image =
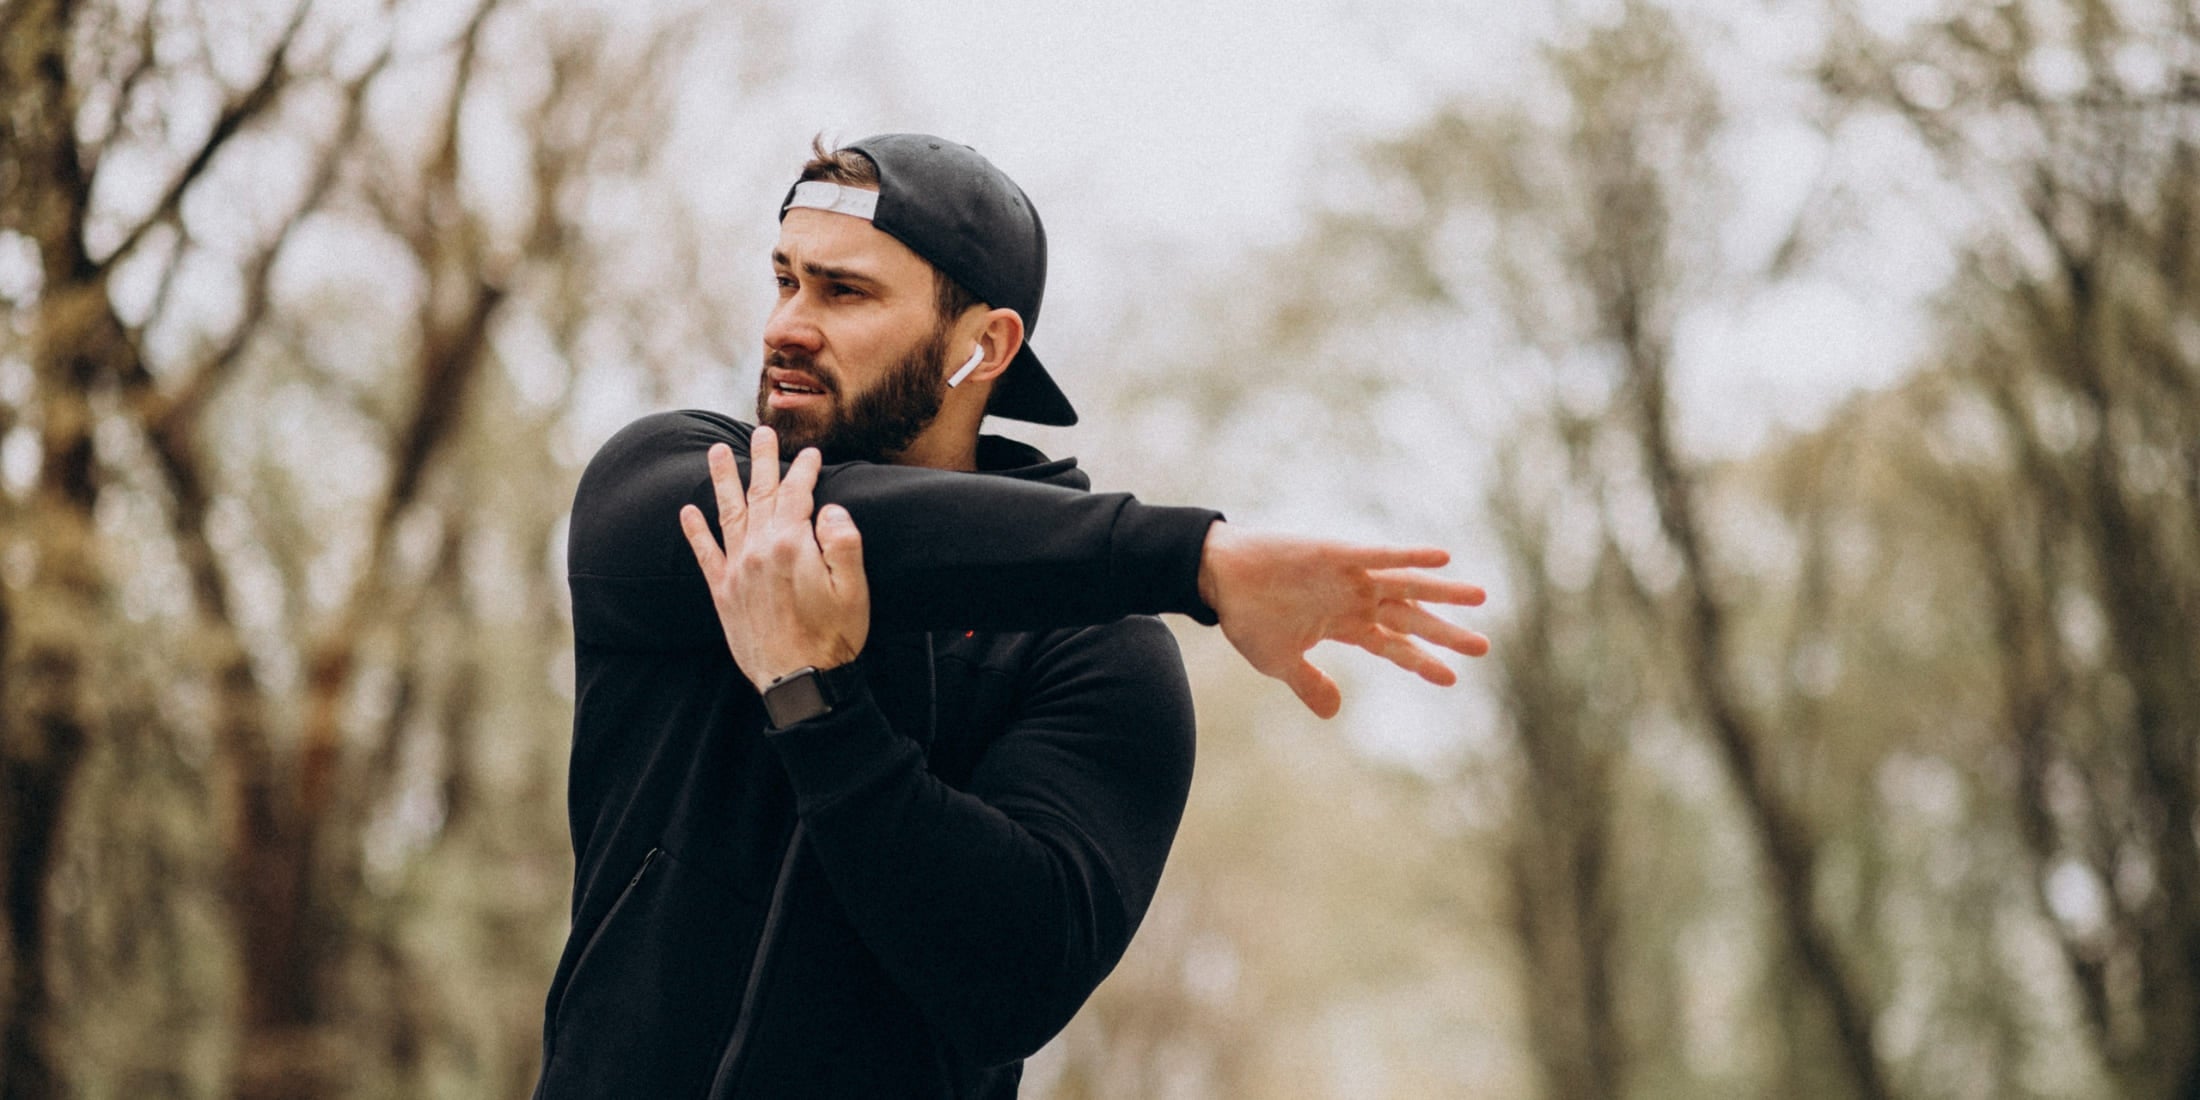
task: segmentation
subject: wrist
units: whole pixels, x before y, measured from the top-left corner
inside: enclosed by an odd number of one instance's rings
[[[836,653],[789,654],[755,662],[757,671],[748,677],[755,688],[760,692],[776,681],[803,668],[830,671],[855,663],[862,654],[843,645]],[[741,664],[742,671],[748,674],[748,667]]]
[[[1227,567],[1228,559],[1234,548],[1236,532],[1229,529],[1226,521],[1218,518],[1208,528],[1203,543],[1196,583],[1198,597],[1209,609],[1219,614],[1220,608],[1219,599],[1222,587],[1221,578]]]

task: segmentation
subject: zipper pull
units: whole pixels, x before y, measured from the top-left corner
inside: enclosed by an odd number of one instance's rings
[[[626,889],[631,890],[639,883],[651,865],[660,853],[661,849],[654,847],[649,850],[641,864],[627,885]]]

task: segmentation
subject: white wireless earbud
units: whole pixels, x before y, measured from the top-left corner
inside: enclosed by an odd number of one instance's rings
[[[951,388],[958,386],[963,381],[976,369],[983,360],[984,352],[982,345],[976,345],[972,355],[948,380],[947,385]]]

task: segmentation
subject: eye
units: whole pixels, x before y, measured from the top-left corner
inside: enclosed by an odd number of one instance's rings
[[[781,292],[788,292],[795,289],[796,285],[794,278],[782,273],[775,275],[776,285]]]
[[[833,283],[830,288],[833,296],[842,298],[861,297],[864,292],[858,288],[844,283]]]

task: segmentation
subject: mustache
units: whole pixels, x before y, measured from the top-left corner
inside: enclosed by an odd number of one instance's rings
[[[830,395],[838,396],[842,390],[837,377],[819,367],[813,356],[801,351],[772,350],[767,352],[763,363],[767,370],[780,370],[804,375],[814,383],[815,387]]]

